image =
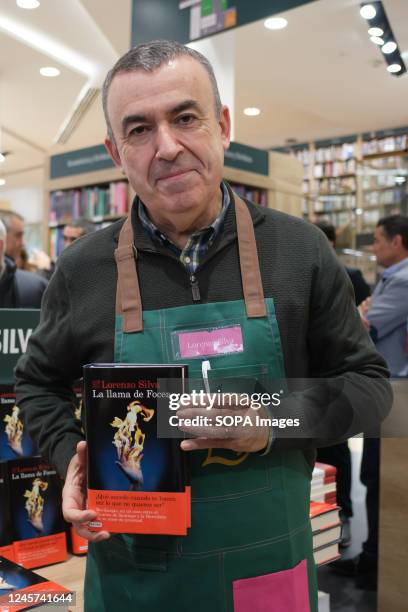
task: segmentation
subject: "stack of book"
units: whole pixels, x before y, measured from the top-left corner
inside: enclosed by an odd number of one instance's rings
[[[311,501],[322,502],[335,505],[337,501],[336,498],[336,468],[330,465],[318,462],[316,462],[313,472],[311,486]]]
[[[310,505],[310,517],[313,536],[313,548],[314,558],[316,565],[322,565],[338,558],[339,554],[338,546],[341,534],[341,525],[339,515],[339,509],[336,505],[312,501]]]
[[[177,365],[147,365],[91,364],[84,367],[84,398],[88,461],[88,508],[95,510],[98,518],[90,524],[90,529],[96,531],[106,530],[115,533],[126,533],[186,535],[191,523],[191,500],[186,455],[180,448],[180,440],[176,438],[162,438],[157,435],[158,413],[169,409],[170,394],[182,394],[187,376],[187,366]]]

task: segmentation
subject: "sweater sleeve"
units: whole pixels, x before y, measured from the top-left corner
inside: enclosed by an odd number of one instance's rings
[[[387,416],[392,404],[392,392],[388,379],[389,373],[385,362],[376,350],[362,323],[355,305],[351,283],[343,267],[326,243],[319,238],[310,303],[307,342],[308,346],[310,379],[296,382],[298,388],[283,400],[279,409],[279,417],[299,419],[300,426],[295,438],[288,432],[278,430],[274,432],[275,438],[274,448],[298,448],[305,449],[336,444],[362,432],[378,435],[381,421]]]
[[[15,369],[17,401],[22,410],[23,418],[29,434],[35,442],[39,452],[56,467],[61,477],[65,477],[67,467],[76,450],[76,445],[83,437],[79,423],[74,416],[74,405],[73,382],[81,376],[77,349],[73,331],[71,306],[67,284],[61,267],[58,266],[44,295],[39,325],[29,340],[27,351],[19,360]]]

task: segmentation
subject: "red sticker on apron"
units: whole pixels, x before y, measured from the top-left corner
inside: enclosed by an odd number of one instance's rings
[[[186,358],[205,357],[243,352],[243,341],[241,328],[238,324],[237,326],[206,330],[182,332],[178,333],[180,358]]]

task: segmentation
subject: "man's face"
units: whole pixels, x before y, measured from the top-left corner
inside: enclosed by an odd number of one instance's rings
[[[12,217],[7,231],[6,250],[6,254],[12,258],[16,261],[19,259],[22,250],[24,246],[24,225],[23,221],[15,217]]]
[[[373,251],[376,257],[378,264],[386,268],[399,261],[398,255],[400,250],[398,236],[390,239],[385,235],[383,226],[380,226],[375,229],[374,238]]]
[[[68,225],[67,224],[64,228],[63,233],[63,238],[64,248],[65,248],[71,244],[75,240],[83,235],[83,231],[82,228],[72,227]]]
[[[155,218],[171,218],[173,214],[193,211],[199,216],[213,199],[219,196],[219,188],[223,172],[224,151],[229,145],[230,122],[228,109],[224,106],[220,118],[216,116],[214,96],[209,76],[203,67],[194,59],[182,56],[171,61],[150,73],[139,71],[120,73],[113,80],[109,93],[108,110],[116,145],[107,138],[106,145],[115,162],[127,176],[133,188]]]

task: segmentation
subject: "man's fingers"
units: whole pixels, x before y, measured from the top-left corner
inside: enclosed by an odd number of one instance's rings
[[[91,531],[84,525],[79,524],[75,524],[74,527],[78,535],[82,537],[91,542],[96,543],[110,538],[110,533],[106,531],[96,532]]]
[[[180,445],[182,450],[186,451],[190,451],[213,448],[222,448],[230,450],[235,450],[238,452],[241,450],[236,448],[237,443],[237,439],[224,439],[220,440],[207,438],[194,438],[196,439],[183,440]]]
[[[89,510],[80,510],[75,508],[69,507],[68,508],[63,504],[63,514],[66,521],[72,523],[79,524],[83,523],[87,523],[96,519],[97,515],[95,511]]]

